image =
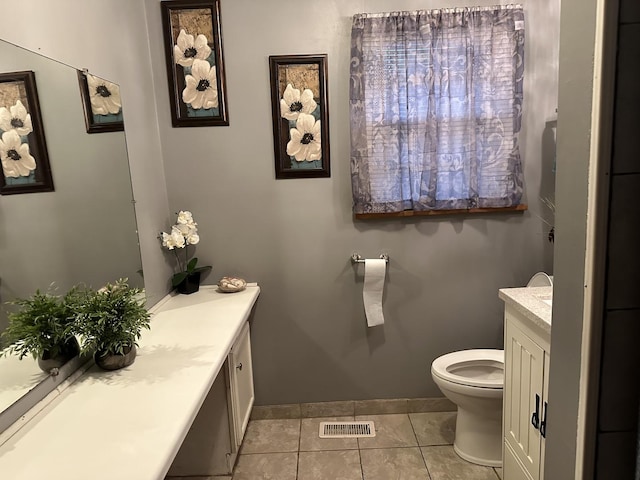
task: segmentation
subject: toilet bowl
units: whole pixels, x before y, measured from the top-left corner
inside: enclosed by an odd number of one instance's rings
[[[465,460],[481,465],[497,467],[502,465],[502,410],[504,375],[504,350],[476,349],[452,352],[439,357],[433,361],[431,368],[433,380],[447,398],[457,405],[457,416],[454,446],[455,452]]]

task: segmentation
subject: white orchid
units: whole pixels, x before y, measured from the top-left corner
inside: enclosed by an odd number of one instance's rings
[[[171,233],[161,232],[161,236],[162,246],[174,252],[180,271],[172,276],[172,285],[175,287],[183,283],[187,277],[206,271],[210,270],[212,266],[206,266],[196,267],[198,259],[194,257],[189,261],[188,246],[198,244],[200,240],[197,230],[197,224],[194,220],[190,211],[180,211],[177,215],[177,220],[171,229]],[[183,260],[176,249],[184,249],[184,258]]]
[[[178,224],[189,225],[198,225],[194,221],[192,213],[189,211],[180,211],[178,214],[177,218],[177,222]]]
[[[297,162],[319,160],[321,157],[321,122],[312,115],[301,113],[297,120],[295,128],[290,129],[290,140],[287,144],[287,154],[294,157]]]
[[[9,177],[16,178],[29,176],[32,171],[36,169],[36,164],[35,160],[30,154],[28,143],[22,143],[20,136],[14,129],[3,133],[0,142],[0,156],[2,167],[5,177]]]
[[[316,109],[317,104],[313,98],[313,92],[309,89],[305,89],[301,94],[299,89],[295,89],[291,84],[288,84],[283,94],[283,97],[280,102],[281,117],[285,118],[288,120],[297,120],[300,113],[311,114]]]
[[[174,58],[176,63],[184,67],[191,67],[195,59],[205,60],[211,55],[211,49],[208,45],[206,36],[200,33],[194,40],[194,36],[186,33],[186,32],[183,28],[178,36],[177,41],[174,47]]]
[[[185,77],[186,86],[182,94],[183,102],[190,104],[193,109],[208,109],[218,107],[218,98],[216,70],[216,66],[210,66],[208,61],[195,59],[193,63],[191,72],[192,74]]]
[[[118,85],[95,76],[88,74],[86,75],[92,112],[97,115],[118,114],[121,109],[121,99]]]
[[[27,135],[33,131],[31,116],[30,115],[20,100],[17,100],[16,104],[8,109],[5,107],[0,107],[0,129],[6,131],[14,130],[21,136]]]

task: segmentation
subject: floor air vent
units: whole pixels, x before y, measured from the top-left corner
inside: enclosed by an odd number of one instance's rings
[[[373,421],[360,421],[356,422],[320,422],[319,433],[320,438],[347,438],[370,437],[375,437],[375,429]]]

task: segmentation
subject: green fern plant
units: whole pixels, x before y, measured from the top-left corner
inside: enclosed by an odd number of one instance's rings
[[[16,354],[21,359],[30,354],[35,358],[42,357],[45,352],[51,357],[56,357],[64,352],[66,348],[65,344],[74,336],[75,313],[78,305],[79,291],[75,286],[63,298],[48,292],[42,294],[38,289],[30,298],[18,299],[7,303],[20,307],[17,311],[8,314],[9,323],[7,328],[2,334],[3,341],[9,344],[3,354]]]
[[[126,279],[121,279],[113,284],[109,284],[97,291],[84,291],[83,299],[79,304],[76,317],[76,330],[82,339],[81,348],[83,352],[95,353],[100,357],[114,354],[123,355],[132,347],[136,345],[143,329],[150,329],[150,316],[144,305],[144,299],[140,297],[144,290],[129,286]]]

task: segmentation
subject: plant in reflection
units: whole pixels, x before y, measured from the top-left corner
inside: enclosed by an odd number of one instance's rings
[[[188,211],[180,211],[177,215],[177,221],[171,228],[171,232],[161,232],[160,237],[163,246],[169,250],[174,252],[179,271],[172,276],[172,286],[177,287],[184,282],[191,276],[195,276],[199,277],[202,272],[211,270],[212,266],[205,266],[197,267],[198,257],[189,258],[188,247],[199,243],[200,239],[198,234],[197,223],[194,221],[192,213]],[[179,253],[179,249],[184,249],[184,256]]]
[[[30,298],[18,299],[7,303],[17,306],[18,310],[9,314],[9,325],[2,334],[2,339],[10,344],[2,354],[16,354],[21,359],[29,354],[38,360],[42,369],[47,371],[51,368],[60,366],[79,353],[79,347],[74,335],[75,329],[75,317],[81,301],[81,292],[75,287],[62,297],[49,292],[42,293],[38,290]]]

